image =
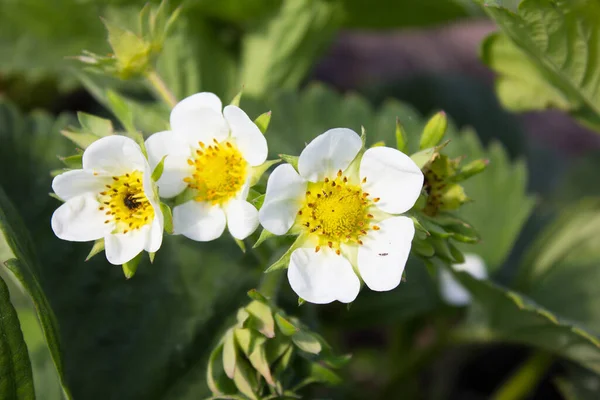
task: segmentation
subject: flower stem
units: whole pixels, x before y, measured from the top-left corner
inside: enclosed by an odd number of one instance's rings
[[[553,361],[553,356],[545,352],[537,351],[532,354],[516,372],[505,381],[492,397],[495,400],[517,400],[526,398],[537,385],[542,378]]]
[[[146,77],[156,92],[162,99],[164,102],[172,108],[177,104],[177,100],[173,93],[170,91],[165,83],[155,70],[151,69],[146,75]]]
[[[264,275],[258,288],[259,292],[272,301],[275,302],[279,291],[280,284],[283,274],[286,270],[282,269],[271,272],[263,274]]]

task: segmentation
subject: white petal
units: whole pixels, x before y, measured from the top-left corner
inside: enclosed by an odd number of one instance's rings
[[[158,251],[161,246],[163,238],[163,232],[164,228],[162,212],[159,217],[155,217],[148,231],[145,244],[144,249],[149,252],[154,252]]]
[[[203,109],[208,109],[221,114],[222,108],[222,103],[218,96],[209,92],[201,92],[193,95],[189,96],[177,103],[170,113],[171,125],[174,119],[181,115],[186,114],[191,111],[192,112]]]
[[[122,175],[137,170],[142,171],[146,162],[146,160],[138,144],[133,140],[127,137],[119,135],[111,135],[97,140],[90,145],[84,152],[82,159],[83,169],[94,172],[103,172],[114,175]]]
[[[265,162],[268,151],[267,142],[264,136],[257,126],[250,119],[245,112],[238,107],[233,105],[229,105],[224,108],[223,112],[224,116],[228,123],[231,131],[231,136],[235,138],[237,146],[248,163],[252,166],[256,166]]]
[[[193,168],[186,162],[191,156],[191,149],[189,145],[183,141],[180,135],[172,131],[164,131],[153,134],[147,139],[145,143],[148,155],[148,160],[153,171],[165,155],[164,168],[161,178],[157,181],[160,191],[160,195],[165,198],[170,198],[175,196],[182,192],[188,185],[182,180],[191,175]]]
[[[305,148],[300,155],[298,162],[298,170],[301,176],[309,181],[316,182],[335,175],[338,170],[345,170],[356,156],[362,147],[362,142],[358,134],[351,129],[343,128],[337,128],[329,130],[313,139]]]
[[[99,210],[100,205],[96,196],[88,194],[72,198],[62,205],[52,214],[51,225],[55,235],[61,239],[71,241],[82,242],[96,240],[101,238],[112,229],[113,225],[104,223],[106,217],[103,212]]]
[[[179,102],[173,109],[170,116],[171,129],[176,132],[182,134],[184,140],[191,146],[197,146],[198,142],[202,141],[208,144],[212,143],[213,138],[220,142],[229,136],[229,128],[222,114],[221,103],[217,96],[211,93],[204,92],[193,95]]]
[[[207,203],[197,202],[192,200],[173,208],[173,218],[174,230],[176,234],[181,234],[193,240],[200,241],[210,241],[220,237],[224,230],[226,225],[226,219],[224,211],[218,206],[213,206]]]
[[[112,178],[108,176],[94,176],[92,172],[84,170],[72,170],[63,173],[55,177],[52,182],[52,189],[60,198],[66,201],[74,197],[88,193],[97,195],[104,190],[106,184],[110,183]]]
[[[259,212],[259,220],[262,226],[270,232],[277,235],[284,235],[291,228],[302,205],[307,185],[306,181],[302,179],[290,164],[284,164],[279,166],[273,171],[268,180],[264,202]]]
[[[255,231],[259,223],[258,220],[258,210],[251,204],[244,200],[233,200],[228,203],[226,212],[227,216],[227,223],[229,231],[235,239],[243,240]]]
[[[292,254],[288,271],[288,279],[293,290],[299,297],[311,303],[320,304],[326,304],[336,300],[345,303],[352,302],[357,296],[360,290],[360,281],[354,272],[350,263],[345,257],[339,256],[331,249],[325,248],[318,252],[311,248],[301,248],[295,250]]]
[[[105,252],[108,262],[114,265],[121,265],[131,260],[143,250],[148,232],[148,227],[146,226],[139,229],[134,230],[124,234],[110,234],[105,237]]]
[[[468,305],[471,301],[470,293],[455,279],[451,272],[445,269],[440,269],[439,273],[440,285],[440,294],[446,303],[457,306],[463,306]],[[487,279],[487,272],[484,261],[477,255],[473,254],[465,254],[465,262],[462,264],[455,264],[452,266],[455,270],[467,272],[477,279]]]
[[[374,291],[387,291],[393,289],[399,285],[410,251],[415,230],[413,221],[407,217],[400,216],[387,219],[378,224],[380,231],[370,231],[363,241],[363,245],[359,246],[357,260],[359,272],[366,285]]]
[[[418,166],[405,154],[396,149],[385,147],[375,147],[367,150],[363,156],[360,167],[360,178],[367,178],[367,182],[363,185],[363,189],[370,194],[372,198],[381,198],[377,205],[383,211],[394,214],[404,213],[413,207],[420,194],[423,184],[424,176]]]

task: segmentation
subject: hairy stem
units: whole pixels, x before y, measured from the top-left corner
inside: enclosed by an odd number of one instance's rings
[[[156,92],[162,99],[164,102],[172,108],[177,104],[177,100],[173,93],[170,91],[165,83],[155,70],[151,69],[146,75],[147,79]]]
[[[516,372],[505,381],[492,397],[495,400],[517,400],[526,398],[537,385],[542,378],[553,361],[553,356],[544,352],[537,351],[532,354]]]

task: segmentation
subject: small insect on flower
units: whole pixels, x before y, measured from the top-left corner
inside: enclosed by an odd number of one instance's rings
[[[166,154],[163,176],[157,182],[162,196],[168,198],[177,196],[185,191],[191,195],[173,208],[173,224],[175,233],[199,241],[210,241],[220,237],[227,225],[232,236],[241,240],[251,234],[258,227],[258,210],[246,200],[252,175],[252,168],[264,163],[267,156],[267,142],[260,130],[238,106],[230,105],[222,109],[222,103],[216,95],[204,92],[193,95],[179,102],[173,109],[170,116],[171,130],[153,134],[146,142],[150,163],[154,168]]]
[[[290,164],[278,166],[269,177],[264,203],[259,213],[259,219],[264,228],[277,235],[292,234],[300,235],[290,259],[288,278],[292,289],[304,300],[314,303],[328,303],[336,300],[347,303],[355,299],[360,289],[359,275],[369,288],[376,291],[388,291],[399,285],[415,231],[413,222],[409,217],[395,215],[408,211],[416,202],[423,184],[423,174],[417,165],[405,154],[395,149],[384,147],[376,147],[363,151],[362,139],[351,129],[337,128],[323,133],[306,146],[298,160],[298,173]]]
[[[150,167],[140,148],[132,139],[122,136],[113,135],[102,138],[91,144],[85,151],[82,159],[83,169],[68,171],[56,177],[52,184],[54,192],[66,202],[53,213],[51,224],[54,233],[63,240],[82,242],[104,238],[106,257],[111,264],[120,265],[131,260],[142,251],[155,252],[161,247],[163,232],[163,217],[151,177]]]

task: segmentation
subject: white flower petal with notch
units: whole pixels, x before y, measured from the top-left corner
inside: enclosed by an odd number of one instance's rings
[[[193,167],[189,165],[187,161],[191,156],[191,151],[190,147],[177,132],[171,131],[163,131],[155,133],[148,138],[145,143],[148,155],[148,161],[153,171],[156,167],[165,156],[163,173],[161,177],[157,182],[160,192],[161,197],[168,198],[174,197],[181,193],[187,186],[183,179],[192,174]]]
[[[332,178],[340,170],[344,171],[354,159],[362,147],[362,141],[359,135],[351,129],[343,128],[335,128],[329,130],[313,139],[304,149],[301,153],[298,160],[298,171],[303,178],[313,182],[321,181],[326,177]]]
[[[222,208],[216,205],[214,206],[204,202],[199,202],[192,200],[177,206],[173,207],[173,223],[175,234],[181,234],[193,240],[200,241],[210,241],[216,239],[221,236],[225,229],[226,225],[226,216]]]
[[[82,158],[83,169],[92,172],[102,172],[116,176],[122,175],[130,172],[134,170],[143,170],[147,162],[139,146],[134,140],[124,136],[118,135],[110,135],[102,138],[92,143],[84,152]]]
[[[268,153],[267,141],[261,131],[245,112],[238,107],[233,105],[228,105],[223,109],[223,114],[230,128],[231,135],[236,141],[237,146],[245,160],[252,166],[257,166],[263,164],[266,160]]]
[[[299,297],[311,303],[320,304],[326,304],[337,300],[344,303],[353,302],[360,290],[360,282],[349,261],[344,257],[338,256],[333,250],[326,248],[317,253],[313,249],[299,248],[292,253],[288,272],[288,279],[291,287]]]
[[[229,231],[233,237],[239,240],[242,240],[246,238],[255,231],[259,224],[258,217],[258,210],[246,200],[232,200],[227,203],[226,211],[227,223]]]
[[[370,194],[371,198],[380,198],[376,206],[387,213],[396,214],[401,214],[411,209],[420,195],[424,179],[423,173],[410,157],[396,149],[385,147],[375,147],[367,150],[363,156],[360,165],[360,177],[368,179],[363,185],[363,189]]]

